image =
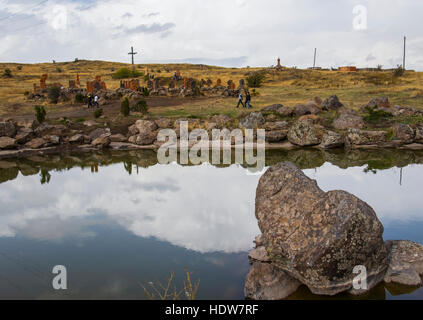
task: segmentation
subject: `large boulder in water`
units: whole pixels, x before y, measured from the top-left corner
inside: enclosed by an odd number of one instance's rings
[[[284,162],[270,167],[260,179],[256,193],[256,216],[262,235],[263,243],[273,264],[304,284],[315,294],[333,295],[348,290],[355,294],[363,292],[352,289],[352,281],[357,276],[353,272],[355,266],[365,266],[367,270],[367,284],[369,290],[383,279],[388,265],[386,248],[382,237],[383,227],[372,208],[368,204],[346,191],[333,191],[325,192],[320,189],[315,181],[310,179],[292,163]]]

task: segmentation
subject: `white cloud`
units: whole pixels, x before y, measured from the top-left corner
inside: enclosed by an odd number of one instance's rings
[[[378,63],[390,68],[402,63],[402,36],[409,36],[407,67],[421,70],[423,38],[416,27],[420,24],[423,2],[413,0],[392,0],[388,3],[382,0],[344,1],[284,0],[237,0],[231,1],[153,0],[89,1],[71,1],[52,0],[37,7],[2,21],[1,17],[33,7],[33,2],[25,1],[19,3],[8,1],[0,13],[0,27],[5,30],[1,39],[3,48],[0,52],[0,61],[31,61],[71,60],[77,58],[129,61],[126,52],[131,45],[143,53],[137,57],[139,62],[170,61],[192,59],[206,63],[222,62],[233,66],[258,65],[265,66],[275,64],[275,59],[280,55],[283,65],[305,67],[311,66],[314,47],[318,48],[317,64],[326,67],[348,64],[375,67]],[[353,7],[362,3],[368,10],[368,29],[356,31],[353,27]],[[66,9],[68,25],[67,30],[55,30],[48,17],[59,6]],[[378,58],[370,61],[366,58],[371,54]],[[30,26],[42,22],[47,22],[37,27]],[[236,57],[247,57],[237,61]],[[30,27],[19,31],[21,27]]]

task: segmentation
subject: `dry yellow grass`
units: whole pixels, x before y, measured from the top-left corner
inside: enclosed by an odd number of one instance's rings
[[[268,71],[264,85],[257,89],[259,96],[253,97],[254,110],[270,104],[279,103],[292,106],[297,103],[303,103],[315,96],[319,96],[323,99],[335,93],[345,105],[356,108],[367,102],[372,98],[378,96],[388,96],[392,103],[417,107],[423,107],[423,73],[409,71],[399,78],[394,77],[392,72],[368,72],[344,73],[333,71],[288,69],[281,71]],[[109,89],[115,89],[119,87],[119,80],[112,79],[113,72],[123,67],[132,67],[129,64],[99,61],[83,61],[76,62],[32,64],[0,63],[0,115],[15,115],[33,113],[33,106],[36,102],[27,102],[24,95],[26,91],[32,92],[34,83],[39,84],[40,75],[48,73],[47,83],[59,82],[67,87],[69,80],[74,79],[79,72],[82,85],[89,80],[93,80],[96,75],[101,75]],[[137,70],[145,73],[147,70],[157,77],[171,77],[178,68],[184,77],[190,77],[198,79],[210,79],[215,83],[219,77],[224,85],[230,79],[237,83],[250,72],[261,70],[257,68],[226,68],[200,65],[180,64],[160,65],[156,64],[136,65]],[[234,108],[235,99],[231,98],[216,97],[205,100],[199,100],[187,98],[185,103],[178,106],[154,108],[150,110],[154,115],[171,116],[191,116],[200,117],[217,113],[224,113],[235,116],[244,110]],[[62,110],[69,110],[78,106],[68,104],[49,105],[46,101],[47,113]],[[1,77],[6,67],[12,71],[12,78]]]

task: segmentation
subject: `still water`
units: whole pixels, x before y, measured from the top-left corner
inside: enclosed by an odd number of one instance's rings
[[[59,155],[0,161],[0,299],[146,299],[142,285],[165,283],[171,271],[175,274],[175,285],[182,289],[185,271],[191,272],[193,281],[200,280],[197,299],[244,299],[243,286],[249,267],[247,253],[253,246],[254,237],[260,232],[254,214],[255,191],[261,173],[237,164],[218,167],[206,163],[198,166],[164,165],[157,164],[156,153],[149,151]],[[408,151],[377,151],[325,152],[317,150],[267,151],[266,166],[282,161],[293,161],[325,191],[337,189],[347,190],[372,205],[385,228],[384,239],[406,239],[423,243],[423,199],[422,195],[423,153]],[[423,289],[379,286],[364,298],[387,299],[423,299]],[[63,265],[67,268],[68,290],[57,291],[52,288],[52,268],[56,265]],[[296,299],[316,299],[305,287],[289,298]],[[336,298],[352,298],[346,294]]]

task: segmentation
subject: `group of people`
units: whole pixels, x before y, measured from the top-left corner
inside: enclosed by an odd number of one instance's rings
[[[252,108],[251,103],[251,96],[248,90],[246,93],[245,103],[244,101],[243,103],[243,97],[242,93],[239,94],[238,99],[238,103],[236,107],[237,108],[241,105],[245,108]]]
[[[98,102],[99,97],[96,95],[93,97],[90,93],[88,96],[88,108],[94,107],[98,108],[99,107],[99,103]]]

